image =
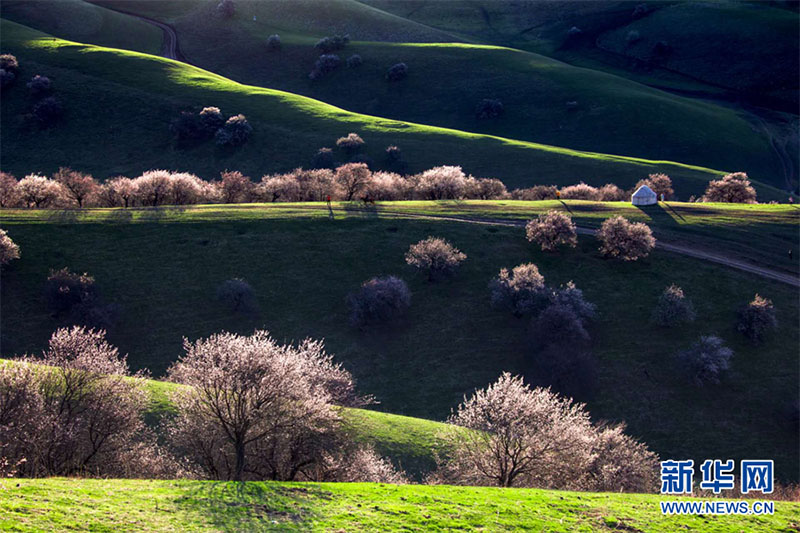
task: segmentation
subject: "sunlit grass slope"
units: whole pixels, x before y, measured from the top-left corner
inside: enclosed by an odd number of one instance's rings
[[[161,30],[143,21],[95,5],[83,0],[2,0],[2,16],[53,35],[57,35],[76,41],[83,42],[153,54],[160,54],[163,36]]]
[[[414,43],[416,33],[399,29],[378,15],[364,19],[363,15],[382,12],[354,1],[323,4],[316,2],[238,2],[235,16],[227,21],[214,15],[215,2],[196,0],[163,5],[148,2],[126,2],[110,4],[168,21],[176,28],[184,55],[194,64],[243,83],[278,89],[309,96],[354,112],[582,150],[688,163],[716,169],[739,169],[767,183],[781,185],[784,178],[779,161],[762,131],[731,109],[670,94],[600,71],[578,68],[540,55],[503,47],[456,43]],[[365,63],[356,69],[341,68],[323,80],[311,81],[307,76],[320,52],[312,47],[318,38],[335,31],[349,32],[355,42],[339,53],[343,59],[357,52]],[[504,116],[489,120],[477,120],[474,109],[483,98],[499,98],[505,106]],[[410,66],[409,78],[395,85],[383,79],[387,68],[401,60]],[[281,34],[283,45],[281,52],[268,52],[265,39],[273,33]],[[412,29],[418,26],[416,22],[405,21]],[[393,23],[402,18],[386,15]],[[370,40],[410,42],[365,42]]]
[[[542,253],[525,240],[522,228],[487,227],[439,220],[402,220],[356,209],[347,217],[337,205],[333,221],[323,211],[278,205],[149,210],[97,210],[86,216],[73,212],[42,212],[38,218],[3,212],[3,226],[22,250],[22,257],[2,273],[3,354],[39,352],[54,329],[65,322],[48,313],[41,291],[49,269],[65,267],[94,275],[107,301],[121,305],[122,317],[109,336],[136,368],[147,367],[158,377],[182,352],[182,338],[196,339],[224,329],[245,333],[264,327],[280,340],[324,338],[328,349],[356,376],[361,392],[377,396],[380,410],[442,421],[465,395],[495,380],[502,371],[521,373],[535,382],[526,322],[490,308],[487,284],[500,268],[535,262],[550,285],[574,281],[598,307],[598,318],[590,330],[599,367],[595,395],[584,398],[594,418],[627,421],[632,432],[666,457],[743,457],[767,454],[774,458],[781,478],[796,479],[798,435],[785,413],[800,383],[796,361],[799,311],[795,288],[658,250],[645,260],[630,265],[600,258],[595,240],[582,237],[578,249],[554,255]],[[406,278],[413,293],[409,315],[393,326],[360,332],[348,326],[345,296],[370,277],[392,274]],[[732,368],[719,386],[697,388],[678,370],[674,355],[702,335],[719,334],[735,352]],[[402,257],[410,244],[430,235],[443,236],[469,256],[454,278],[432,285],[406,265]],[[764,345],[752,346],[734,328],[735,310],[757,293],[774,300],[780,326]],[[697,308],[699,320],[679,330],[660,329],[648,320],[660,292],[672,282],[681,286]],[[243,277],[253,286],[261,306],[259,315],[250,318],[229,315],[215,302],[216,287],[225,279]],[[782,223],[753,223],[753,236],[787,232]],[[713,251],[714,216],[697,213],[695,222],[709,218],[703,239]],[[720,210],[719,234],[735,226]],[[442,212],[435,204],[419,204],[419,211]]]
[[[661,514],[658,495],[561,492],[530,489],[332,483],[297,483],[253,482],[242,484],[194,481],[105,480],[51,478],[35,480],[10,480],[0,494],[0,528],[28,532],[63,530],[77,530],[133,532],[148,531],[397,531],[410,530],[441,531],[461,530],[510,531],[630,531],[671,532],[686,528],[696,531],[734,532],[744,531],[761,532],[791,531],[800,519],[800,504],[792,502],[775,502],[775,515],[755,516],[666,516]]]
[[[682,195],[701,192],[717,171],[665,161],[661,162],[584,152],[355,114],[305,97],[279,91],[237,84],[227,79],[181,63],[132,52],[78,44],[52,38],[6,20],[2,25],[5,49],[18,55],[22,63],[23,77],[37,72],[50,76],[66,110],[63,123],[43,131],[32,125],[28,114],[32,103],[21,83],[5,92],[2,104],[4,135],[3,169],[20,175],[37,169],[48,173],[65,164],[91,172],[102,178],[120,173],[133,174],[154,167],[188,170],[210,179],[226,168],[238,169],[256,177],[265,172],[291,169],[310,160],[317,148],[350,131],[359,131],[368,144],[367,153],[380,160],[385,145],[398,144],[415,170],[439,164],[460,164],[473,174],[500,177],[511,187],[541,183],[573,183],[581,179],[598,184],[612,180],[626,187],[651,171],[664,171],[673,176]],[[218,105],[227,114],[246,113],[255,131],[245,146],[235,151],[220,149],[210,141],[191,148],[178,148],[173,142],[168,123],[184,108],[198,109],[206,105]],[[763,185],[761,196],[783,198],[784,194]]]

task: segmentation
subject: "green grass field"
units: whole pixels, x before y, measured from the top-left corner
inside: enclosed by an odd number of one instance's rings
[[[738,112],[706,102],[669,94],[601,71],[579,68],[533,53],[503,47],[458,43],[416,43],[417,33],[396,28],[399,19],[353,1],[333,3],[327,10],[354,13],[344,25],[337,25],[335,14],[319,14],[316,2],[239,2],[233,20],[221,20],[212,13],[217,2],[202,1],[161,4],[128,1],[113,5],[168,21],[176,27],[182,51],[191,63],[239,82],[308,96],[354,112],[573,149],[687,163],[710,168],[748,171],[751,177],[782,187],[785,179],[779,161],[764,133]],[[365,62],[359,69],[341,68],[325,79],[311,82],[307,76],[320,52],[313,48],[314,42],[329,31],[308,24],[307,20],[325,20],[331,28],[346,28],[357,41],[338,53],[344,58],[358,52]],[[494,120],[477,120],[473,111],[482,98],[501,98],[507,113]],[[412,70],[408,80],[392,85],[383,80],[387,67],[404,60]],[[269,53],[265,44],[268,34],[281,33],[283,45],[281,52]],[[14,16],[14,10],[4,16],[27,23],[28,18]],[[579,102],[576,110],[566,106],[570,101]],[[364,42],[373,39],[405,42]],[[57,36],[72,38],[67,31]],[[376,27],[385,31],[373,35]],[[414,29],[417,23],[405,22]]]
[[[224,329],[246,333],[264,327],[280,340],[298,340],[308,336],[325,339],[328,349],[357,377],[361,392],[377,395],[381,411],[440,420],[468,393],[495,380],[503,370],[522,374],[535,381],[524,322],[489,308],[487,284],[500,268],[535,262],[551,285],[573,280],[598,307],[599,318],[591,329],[599,370],[597,391],[586,399],[594,419],[626,420],[631,431],[665,457],[742,457],[763,454],[765,441],[783,479],[796,480],[798,436],[783,414],[799,383],[794,347],[799,341],[797,292],[789,286],[657,250],[649,259],[631,265],[601,259],[594,239],[581,238],[578,250],[545,255],[526,242],[521,229],[483,226],[437,220],[404,220],[344,209],[331,222],[320,212],[279,204],[275,206],[215,206],[171,210],[91,210],[86,217],[75,212],[3,212],[3,226],[21,247],[23,257],[2,274],[3,355],[39,351],[61,321],[50,316],[43,303],[42,286],[50,268],[66,267],[94,275],[107,300],[122,305],[122,318],[109,335],[135,368],[148,367],[157,376],[180,355],[183,336],[193,339]],[[366,278],[394,273],[407,279],[413,292],[411,312],[397,327],[360,332],[347,326],[344,297]],[[695,388],[676,368],[673,357],[700,334],[720,334],[735,351],[733,368],[719,387]],[[457,276],[445,282],[430,285],[402,262],[409,244],[431,234],[445,237],[470,256]],[[753,347],[733,329],[735,310],[757,292],[775,301],[781,327],[764,345]],[[660,291],[677,282],[694,302],[700,319],[676,333],[652,326],[647,319]],[[255,318],[228,316],[215,302],[215,289],[223,280],[241,276],[255,288],[262,310]],[[786,213],[774,215],[782,222],[753,224],[756,235],[785,234],[794,219]],[[719,234],[734,233],[722,207],[717,217],[697,212]],[[762,210],[767,220],[782,208],[767,206]],[[433,204],[418,204],[420,212],[439,209]]]
[[[53,479],[3,481],[6,487],[0,490],[0,529],[24,532],[65,530],[114,531],[372,531],[542,531],[557,532],[580,531],[630,531],[671,532],[682,529],[715,532],[794,532],[800,520],[800,503],[776,502],[774,515],[733,517],[704,515],[685,517],[663,516],[658,502],[664,498],[655,495],[559,492],[529,489],[334,483],[244,483],[197,481]]]
[[[50,76],[67,110],[63,123],[43,131],[31,125],[29,114],[31,102],[20,84],[4,93],[2,110],[8,133],[4,138],[3,170],[21,175],[33,171],[51,172],[64,163],[102,178],[119,174],[133,175],[151,168],[168,168],[192,171],[210,180],[224,169],[238,169],[256,178],[266,172],[288,170],[308,161],[319,146],[331,145],[336,138],[350,131],[358,131],[368,144],[365,152],[380,161],[383,149],[390,144],[399,144],[414,171],[440,164],[460,164],[473,175],[500,177],[511,187],[542,183],[574,183],[582,179],[597,184],[613,181],[626,188],[650,172],[662,171],[672,175],[680,195],[701,194],[708,180],[719,175],[718,171],[664,161],[660,162],[578,151],[354,114],[315,100],[275,90],[241,85],[206,71],[169,60],[131,52],[78,44],[56,39],[8,21],[3,21],[4,48],[20,57],[23,77],[38,72]],[[208,142],[189,148],[176,148],[168,124],[184,108],[198,109],[205,105],[219,105],[226,114],[246,113],[255,131],[246,145],[236,151],[224,150]],[[785,199],[785,193],[757,183],[762,199]],[[104,116],[102,131],[98,129],[98,115]],[[101,151],[97,138],[104,138]]]

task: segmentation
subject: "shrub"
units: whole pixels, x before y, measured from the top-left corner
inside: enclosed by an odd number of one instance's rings
[[[350,41],[350,36],[346,34],[344,35],[335,35],[331,37],[324,37],[315,44],[315,48],[319,50],[324,54],[328,54],[335,51],[343,49]]]
[[[333,362],[332,356],[326,353],[322,342],[307,339],[298,345],[280,345],[264,331],[257,331],[249,337],[224,332],[192,343],[184,341],[185,353],[168,371],[169,379],[189,385],[172,396],[178,413],[167,429],[167,440],[201,475],[216,479],[318,480],[327,454],[335,454],[347,437],[340,431],[341,421],[333,405],[362,405],[366,400],[355,395],[355,385],[351,375]],[[237,408],[229,408],[233,400]]]
[[[324,147],[319,149],[312,159],[311,164],[312,169],[332,169],[336,167],[333,152],[330,148]]]
[[[636,5],[632,13],[632,18],[637,19],[642,17],[646,15],[650,12],[650,7],[646,3],[642,3]]]
[[[388,276],[381,278],[373,278],[363,283],[358,291],[348,295],[346,299],[349,311],[349,320],[351,325],[359,327],[374,323],[386,323],[395,320],[406,312],[410,305],[411,295],[409,288],[403,280],[393,276]]]
[[[543,347],[550,345],[554,345],[562,347],[582,347],[589,343],[590,337],[584,326],[583,321],[570,306],[556,302],[549,305],[536,317],[531,321],[531,329],[534,346]]]
[[[628,261],[634,261],[647,256],[655,245],[655,240],[649,227],[643,223],[631,222],[619,215],[605,220],[596,234],[601,243],[600,251],[604,255]]]
[[[726,347],[718,336],[703,336],[688,349],[679,353],[678,358],[691,378],[696,384],[701,386],[708,383],[718,384],[723,373],[728,370],[733,353],[731,349]]]
[[[207,134],[204,124],[200,116],[192,112],[184,111],[177,117],[172,120],[170,124],[170,131],[181,141],[197,140],[205,138]]]
[[[387,162],[396,162],[402,160],[402,152],[400,148],[394,145],[389,145],[385,150],[385,154]]]
[[[690,322],[695,320],[696,316],[692,302],[685,297],[683,290],[679,287],[673,284],[666,288],[660,296],[654,309],[652,319],[657,324],[663,326],[671,327],[683,322]]]
[[[94,303],[98,299],[99,293],[94,278],[85,273],[81,274],[72,273],[67,267],[59,270],[51,270],[45,286],[45,296],[50,310],[54,313],[58,314],[72,311],[76,306]]]
[[[506,268],[501,269],[498,277],[492,280],[489,285],[491,296],[490,300],[493,307],[511,311],[517,318],[527,314],[535,314],[547,305],[549,296],[545,285],[544,278],[540,273],[536,265],[529,263],[516,266],[509,272]]]
[[[5,89],[13,85],[14,81],[16,80],[16,76],[14,72],[8,71],[4,69],[0,69],[0,89]]]
[[[41,98],[50,94],[52,90],[52,82],[47,76],[39,75],[35,75],[27,84],[30,94],[37,99]]]
[[[227,19],[233,17],[236,8],[234,0],[221,0],[216,9],[216,13],[221,17]]]
[[[354,54],[346,59],[346,64],[348,68],[356,68],[362,65],[363,61],[361,56],[357,54]]]
[[[541,214],[534,220],[530,220],[526,226],[526,234],[528,241],[535,242],[540,245],[543,251],[553,251],[557,250],[558,246],[563,245],[574,248],[577,246],[577,234],[576,227],[569,216],[558,211],[552,210],[545,214]]]
[[[488,119],[495,118],[503,114],[504,110],[504,107],[502,103],[499,99],[483,99],[477,106],[475,111],[477,119]]]
[[[62,118],[64,111],[61,101],[54,97],[48,97],[42,99],[34,105],[32,113],[34,117],[42,127],[48,127],[53,125]]]
[[[505,186],[500,180],[492,178],[474,178],[470,176],[465,182],[464,193],[465,197],[471,199],[480,199],[484,200],[495,199],[504,199],[510,197]]]
[[[4,420],[0,420],[0,440],[8,445],[3,453],[13,450],[11,458],[20,464],[20,474],[27,477],[55,476],[134,477],[175,477],[179,469],[159,451],[154,433],[144,423],[143,415],[148,403],[148,397],[139,380],[131,379],[125,359],[105,339],[105,332],[75,327],[57,330],[50,339],[49,348],[40,359],[27,358],[21,363],[12,363],[0,366],[0,390],[4,391],[0,407]],[[43,367],[34,367],[31,363],[42,363]]]
[[[569,186],[560,189],[561,198],[568,199],[599,201],[602,198],[598,189],[582,182],[578,184]]]
[[[756,294],[753,300],[741,308],[738,312],[737,330],[755,343],[763,341],[768,331],[775,329],[777,326],[777,321],[773,304],[771,300],[762,297]]]
[[[282,45],[280,36],[277,34],[273,34],[268,37],[267,42],[267,46],[268,50],[273,51],[277,51],[281,49]]]
[[[65,197],[76,204],[79,208],[83,208],[87,203],[93,201],[99,191],[99,185],[95,179],[89,174],[85,174],[71,169],[67,167],[61,167],[58,172],[53,175],[53,179],[62,186]]]
[[[568,31],[567,33],[569,37],[575,37],[583,33],[581,29],[576,26],[572,26]]]
[[[64,192],[60,184],[45,177],[33,174],[30,174],[18,182],[16,189],[23,203],[28,207],[43,208],[56,206],[62,201]]]
[[[582,290],[578,289],[571,280],[566,285],[552,291],[551,297],[552,303],[571,309],[580,320],[585,321],[591,320],[595,317],[596,311],[596,306],[592,303],[587,301],[584,296]]]
[[[345,201],[351,201],[360,193],[365,189],[370,179],[371,173],[366,164],[362,163],[348,163],[337,168],[334,177],[336,183],[342,191]]]
[[[5,208],[21,206],[22,202],[21,194],[18,185],[19,183],[13,175],[0,171],[0,207]]]
[[[209,138],[213,136],[217,130],[225,125],[225,120],[219,108],[212,106],[204,107],[199,114],[205,134]]]
[[[386,79],[391,82],[395,82],[400,81],[404,79],[408,76],[408,66],[404,63],[397,63],[389,68],[386,74]]]
[[[751,185],[746,173],[740,172],[726,175],[719,180],[714,180],[709,183],[707,188],[703,197],[703,202],[749,203],[756,203],[756,192]]]
[[[226,121],[224,126],[218,130],[215,135],[215,140],[216,144],[226,146],[239,146],[245,143],[248,139],[253,129],[248,122],[244,115],[240,114],[232,116]]]
[[[231,313],[253,314],[258,311],[258,304],[255,292],[251,286],[245,280],[236,278],[224,281],[218,288],[216,295],[219,302]]]
[[[316,80],[321,78],[332,72],[341,65],[341,60],[339,56],[335,54],[322,54],[317,60],[313,69],[309,75],[309,79]]]
[[[7,265],[12,260],[20,258],[19,246],[9,237],[6,231],[0,228],[0,265]]]
[[[345,150],[347,153],[352,154],[360,150],[363,146],[365,144],[363,140],[358,134],[354,133],[349,133],[347,136],[339,138],[336,142],[336,146],[340,148]]]
[[[600,492],[606,491],[644,493],[655,491],[658,484],[659,458],[642,443],[623,433],[626,428],[624,424],[601,424],[597,429],[592,443],[591,460],[586,467],[586,479],[582,484],[585,490]]]
[[[653,48],[653,56],[664,56],[671,52],[672,48],[667,41],[661,40],[656,42]]]
[[[657,194],[659,199],[660,199],[662,195],[665,200],[669,200],[673,198],[674,192],[671,179],[668,175],[661,173],[650,174],[647,179],[640,180],[634,187],[635,190],[644,185],[648,186],[651,189]]]
[[[511,192],[511,196],[514,200],[537,201],[551,199],[556,199],[557,187],[552,185],[537,185],[530,188],[522,189],[516,189]]]
[[[2,54],[0,57],[0,68],[8,72],[15,73],[18,71],[19,67],[18,60],[14,55],[10,54]]]
[[[124,176],[118,176],[108,180],[100,186],[97,196],[99,205],[106,207],[117,207],[121,206],[126,208],[133,205],[133,201],[135,194],[135,185],[131,179]]]
[[[415,244],[411,245],[408,251],[405,255],[405,259],[408,264],[420,270],[428,270],[428,280],[432,281],[437,277],[446,275],[451,273],[468,257],[442,238],[429,237]]]

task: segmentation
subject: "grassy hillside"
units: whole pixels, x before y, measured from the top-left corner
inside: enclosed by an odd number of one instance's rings
[[[719,169],[740,169],[763,181],[782,186],[783,178],[780,163],[765,134],[732,109],[669,94],[602,72],[579,68],[533,53],[501,47],[458,43],[364,42],[372,39],[415,41],[414,31],[397,31],[395,17],[362,19],[363,11],[381,13],[355,1],[334,3],[326,9],[351,14],[346,25],[337,24],[340,16],[317,13],[319,2],[239,2],[233,20],[223,20],[213,14],[216,3],[203,0],[163,6],[148,1],[112,3],[174,24],[183,52],[191,63],[242,83],[278,89],[315,98],[354,112],[582,150],[681,162]],[[357,69],[341,68],[324,80],[310,81],[307,76],[320,52],[312,47],[318,38],[334,31],[348,31],[356,42],[338,53],[344,57],[357,52],[365,62]],[[501,98],[507,112],[498,119],[478,120],[474,109],[483,98]],[[390,84],[383,78],[387,68],[400,61],[408,63],[411,75],[400,84]],[[274,32],[282,35],[283,49],[279,52],[268,52],[265,39]],[[333,20],[327,28],[300,22],[308,20]],[[567,102],[578,102],[578,108],[568,107]]]
[[[648,12],[636,18],[632,16],[639,1],[555,2],[538,1],[522,3],[506,0],[458,2],[432,2],[425,0],[362,0],[368,4],[419,23],[435,27],[466,39],[527,49],[593,68],[618,72],[637,81],[679,89],[722,95],[727,91],[750,93],[779,102],[791,112],[796,112],[798,68],[798,33],[796,9],[782,9],[779,3],[736,1],[700,2],[647,1]],[[653,45],[660,40],[666,41],[673,49],[669,56],[650,62]],[[582,30],[582,37],[569,41],[568,30],[574,26]],[[638,31],[641,39],[631,44],[626,41],[629,31]]]
[[[439,436],[446,427],[440,422],[365,409],[349,408],[341,408],[341,414],[345,426],[355,441],[373,446],[381,455],[389,458],[413,479],[419,480],[434,468],[436,453],[446,451],[446,446]],[[144,414],[146,422],[156,428],[163,419],[170,417],[176,412],[170,397],[171,393],[183,385],[158,380],[144,379],[143,385],[149,396],[148,405]],[[17,364],[12,360],[0,359],[0,364]]]
[[[92,4],[83,0],[3,0],[3,17],[12,17],[15,21],[28,26],[35,27],[47,33],[62,36],[72,40],[152,54],[160,54],[162,42],[162,31],[150,24]]]
[[[631,531],[670,532],[681,528],[721,532],[747,531],[758,532],[791,531],[800,519],[800,503],[776,502],[774,515],[737,517],[723,516],[674,517],[661,515],[658,496],[466,487],[331,483],[253,483],[240,484],[213,482],[128,480],[82,480],[54,478],[39,480],[16,480],[0,493],[0,528],[26,532],[59,530],[126,531],[372,531],[429,530],[550,531],[554,532],[627,530]]]
[[[123,306],[121,319],[109,339],[128,354],[133,367],[148,367],[158,376],[181,352],[181,337],[195,339],[223,329],[244,332],[266,327],[277,339],[325,338],[328,349],[358,378],[360,391],[378,396],[380,410],[440,420],[473,388],[487,385],[506,369],[536,381],[524,322],[489,308],[486,284],[501,268],[534,261],[549,283],[556,285],[573,280],[598,307],[599,318],[591,330],[599,369],[596,393],[586,398],[593,417],[627,421],[632,431],[665,457],[741,457],[763,454],[766,441],[782,478],[796,479],[798,435],[783,413],[800,383],[793,347],[799,342],[797,293],[793,288],[713,265],[658,251],[645,261],[630,265],[601,259],[594,239],[581,239],[578,250],[547,256],[528,244],[519,228],[486,227],[436,220],[399,220],[356,210],[347,218],[337,209],[335,220],[279,205],[152,210],[97,210],[87,220],[73,212],[41,212],[38,220],[4,213],[4,227],[21,248],[23,257],[2,275],[3,353],[37,352],[60,322],[46,311],[41,290],[49,268],[67,267],[94,275],[107,299]],[[397,327],[360,332],[347,326],[344,297],[365,279],[380,274],[398,274],[408,280],[413,293],[411,312]],[[735,352],[732,370],[719,387],[696,388],[677,370],[673,356],[700,334],[718,333]],[[409,244],[432,234],[447,238],[470,256],[459,273],[449,281],[430,285],[402,262]],[[775,301],[781,328],[764,344],[754,348],[733,329],[734,311],[757,292]],[[676,333],[652,326],[647,319],[660,291],[677,282],[694,302],[700,319]],[[215,289],[223,280],[241,276],[255,288],[262,309],[257,317],[230,316],[215,303]]]
[[[243,85],[185,64],[137,53],[78,44],[56,39],[8,21],[3,21],[4,48],[21,58],[23,78],[38,72],[50,76],[66,109],[63,122],[47,130],[38,129],[27,114],[32,104],[21,83],[6,92],[1,104],[5,132],[3,170],[21,175],[34,170],[49,172],[64,164],[104,177],[122,173],[131,175],[155,167],[189,170],[210,179],[226,168],[237,169],[256,177],[266,172],[288,170],[308,161],[319,146],[331,145],[334,139],[351,131],[358,131],[369,145],[365,152],[379,161],[385,145],[399,144],[414,171],[440,164],[461,164],[470,173],[501,178],[511,187],[541,183],[573,183],[581,179],[593,183],[615,182],[627,187],[649,172],[662,171],[671,175],[681,196],[703,192],[708,179],[720,174],[713,170],[664,161],[653,161],[578,151],[355,114],[317,101],[285,92]],[[168,123],[183,109],[199,109],[206,105],[217,105],[227,114],[246,113],[254,129],[251,139],[239,150],[222,149],[209,141],[189,148],[175,146]],[[785,193],[757,183],[762,199],[784,199]],[[103,127],[98,127],[97,116],[104,116]]]

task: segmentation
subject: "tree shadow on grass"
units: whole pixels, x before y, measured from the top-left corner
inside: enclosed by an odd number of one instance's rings
[[[374,219],[379,217],[379,213],[377,207],[374,203],[368,204],[361,202],[352,201],[350,202],[343,203],[342,208],[348,216],[363,218]]]
[[[331,493],[312,486],[288,486],[267,482],[240,482],[208,481],[191,485],[180,499],[175,504],[183,511],[201,516],[222,531],[306,531],[311,529],[311,524],[316,515],[314,508],[319,501],[332,499]]]
[[[678,219],[685,221],[684,217],[665,202],[647,206],[635,206],[644,214],[652,220],[655,224],[661,228],[676,228],[680,226]]]

